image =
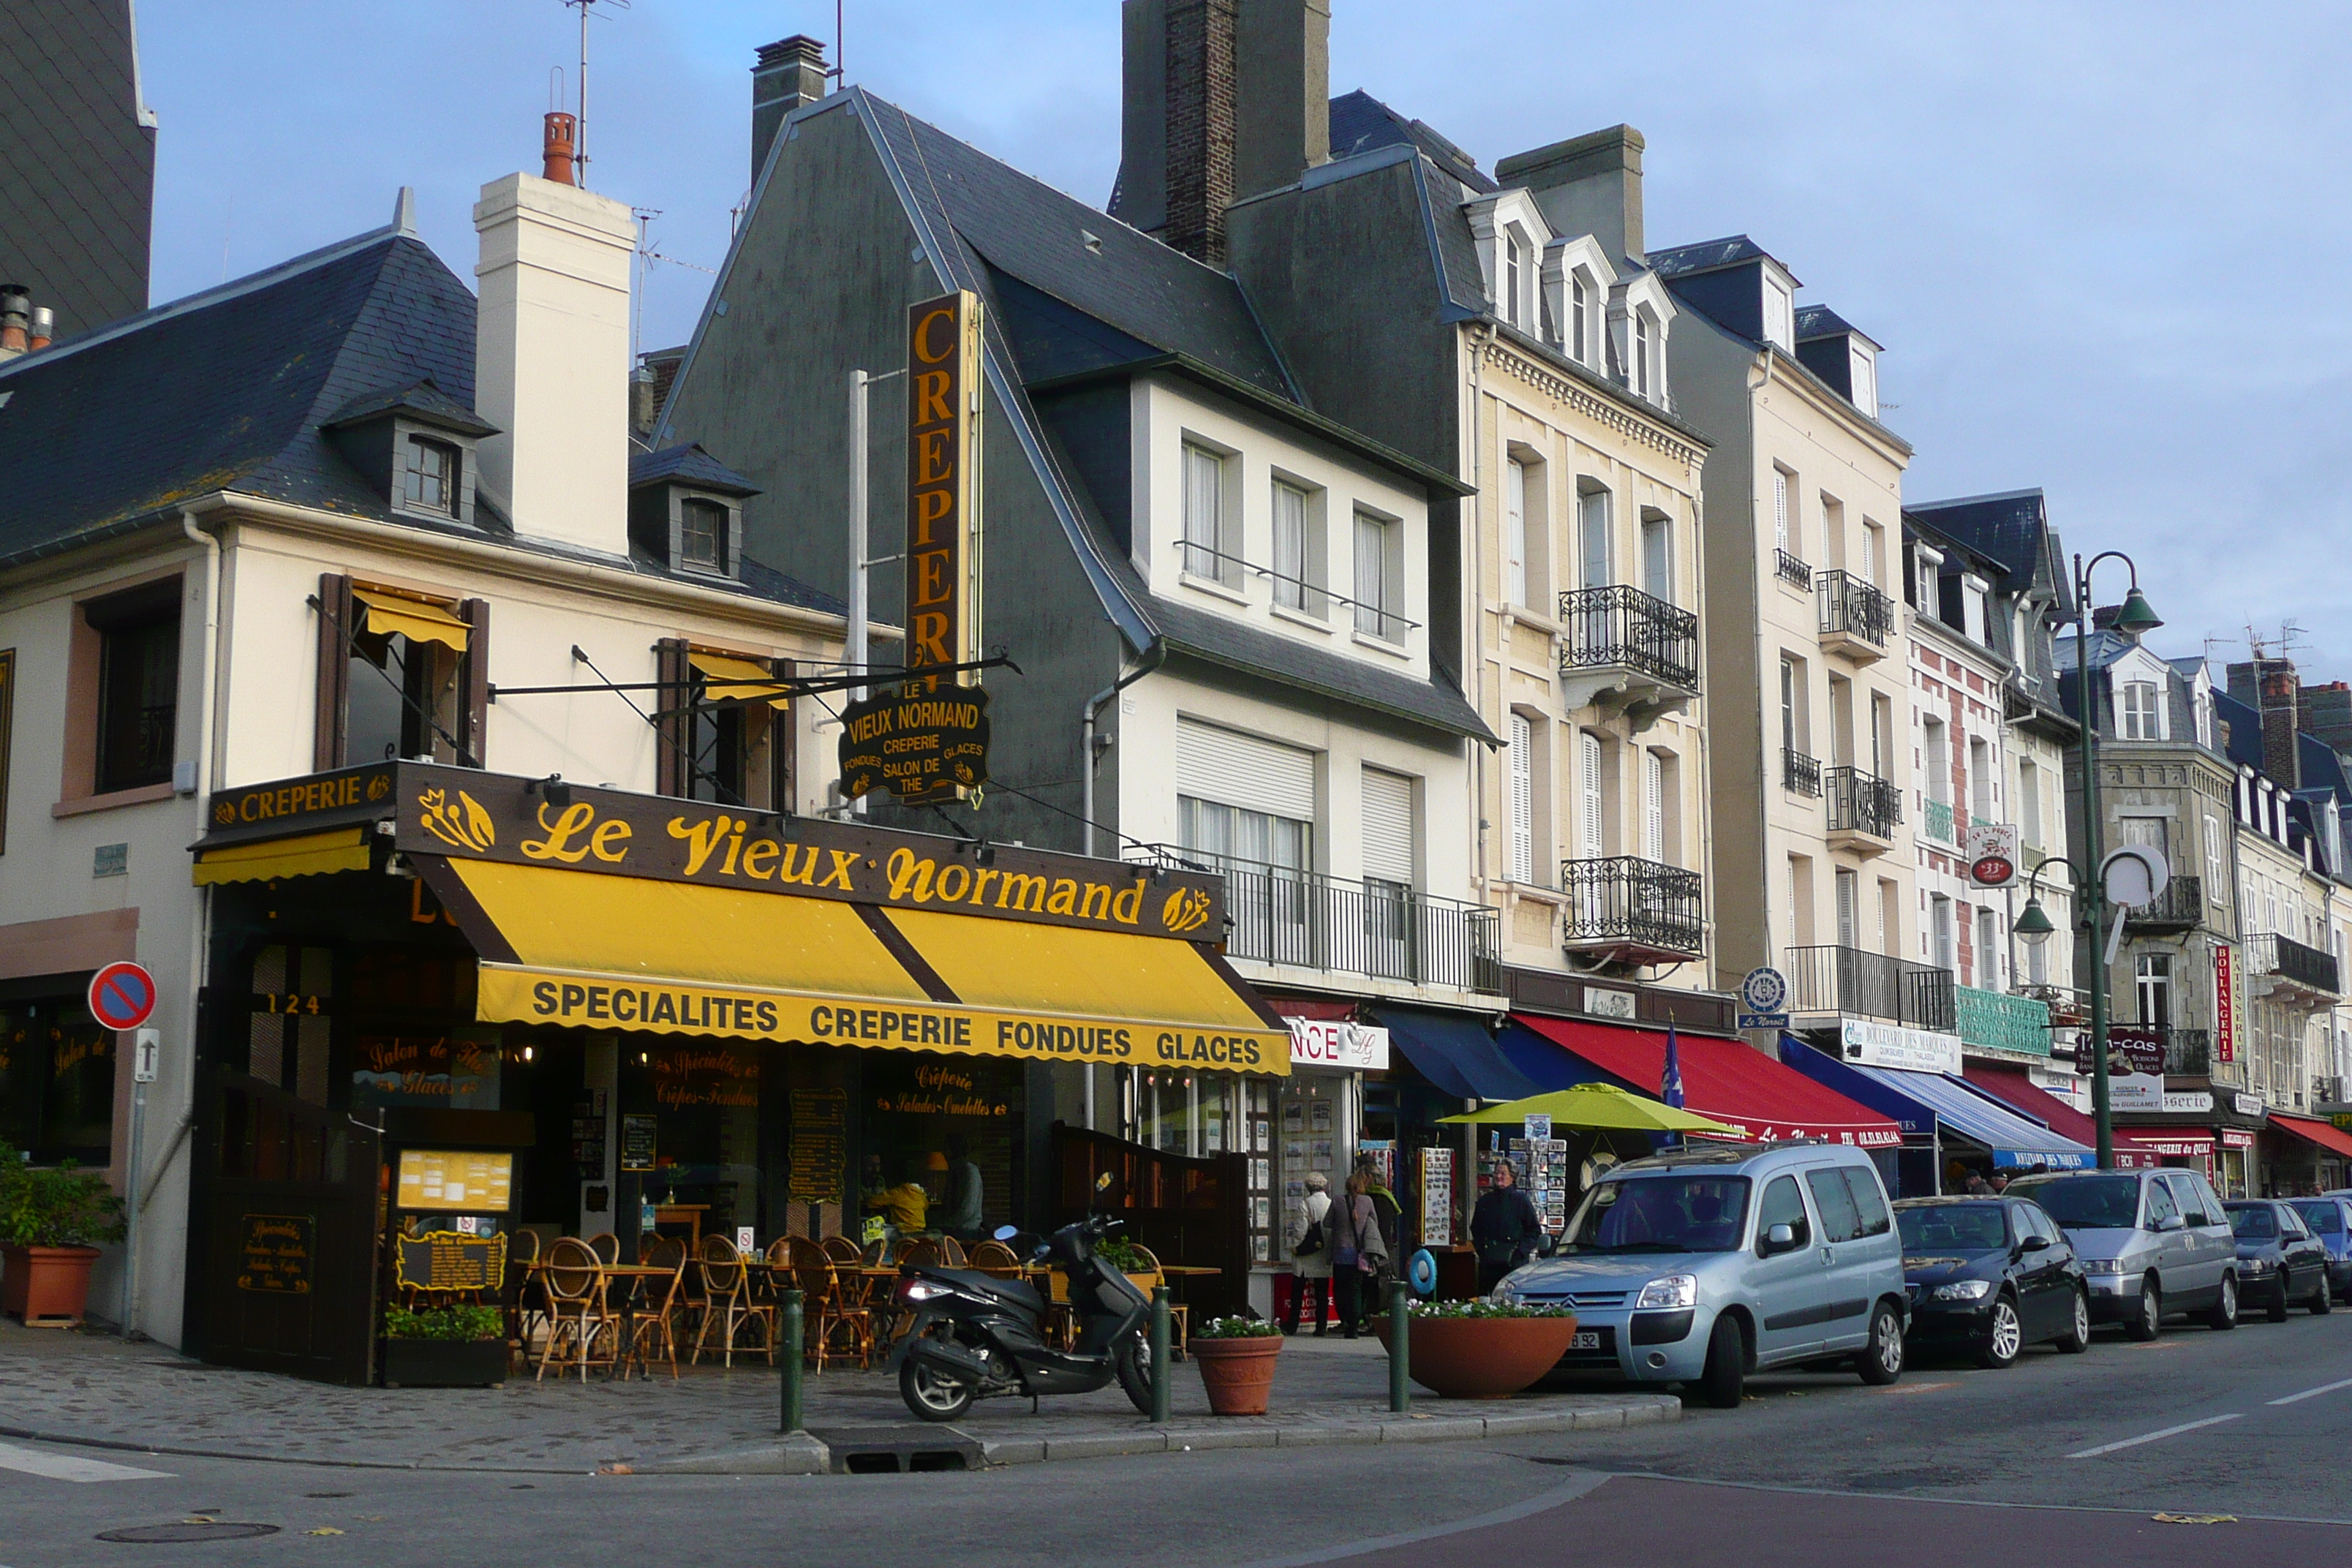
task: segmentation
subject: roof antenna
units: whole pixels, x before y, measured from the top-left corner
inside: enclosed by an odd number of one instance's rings
[[[586,190],[589,158],[587,148],[588,57],[588,22],[593,6],[599,3],[623,9],[630,8],[633,0],[561,0],[566,7],[578,7],[580,15],[578,98],[574,160],[578,173],[576,183],[581,189]]]
[[[835,78],[840,87],[846,87],[845,68],[844,19],[844,0],[836,0],[836,44],[835,55],[835,66],[824,74]]]
[[[413,186],[403,185],[399,189],[395,204],[393,226],[398,237],[416,238],[415,205],[415,194]]]

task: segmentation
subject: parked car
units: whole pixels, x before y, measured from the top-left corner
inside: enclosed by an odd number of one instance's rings
[[[2329,1275],[2333,1297],[2338,1300],[2352,1300],[2352,1194],[2336,1194],[2289,1200],[2290,1205],[2312,1230],[2330,1257]]]
[[[1912,1307],[1909,1341],[1916,1349],[1937,1342],[1964,1345],[1988,1368],[2006,1368],[2028,1345],[2053,1342],[2063,1353],[2079,1353],[2088,1348],[2091,1328],[2088,1279],[2072,1245],[2037,1203],[2002,1196],[1906,1199],[1894,1205]]]
[[[1901,1376],[1909,1301],[1903,1275],[1902,1252],[1883,1185],[1867,1154],[1856,1148],[1808,1141],[1745,1148],[1705,1147],[1673,1151],[1616,1165],[1586,1194],[1554,1255],[1513,1271],[1496,1289],[1502,1300],[1571,1305],[1580,1321],[1560,1371],[1603,1373],[1636,1382],[1688,1384],[1717,1408],[1737,1407],[1746,1378],[1754,1372],[1832,1359],[1853,1366],[1866,1384],[1889,1384]]]
[[[2263,1303],[2272,1322],[2285,1321],[2291,1304],[2306,1304],[2315,1315],[2326,1315],[2333,1306],[2327,1252],[2291,1204],[2278,1200],[2234,1200],[2225,1204],[2235,1237],[2238,1264],[2249,1301]]]
[[[2007,1194],[2032,1199],[2059,1224],[2084,1266],[2094,1323],[2122,1322],[2133,1340],[2153,1340],[2168,1315],[2196,1315],[2216,1331],[2232,1330],[2238,1321],[2240,1289],[2235,1240],[2221,1200],[2201,1173],[2185,1170],[2055,1172],[2011,1182]]]

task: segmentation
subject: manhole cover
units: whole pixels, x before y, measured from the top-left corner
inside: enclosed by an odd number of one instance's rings
[[[278,1527],[249,1522],[205,1521],[126,1528],[98,1533],[96,1540],[120,1543],[187,1543],[253,1538],[279,1532]]]

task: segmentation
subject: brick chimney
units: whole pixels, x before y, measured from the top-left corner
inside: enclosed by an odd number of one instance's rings
[[[1635,128],[1622,124],[1501,159],[1496,172],[1499,184],[1528,187],[1554,232],[1569,236],[1592,235],[1613,262],[1644,258],[1643,159],[1646,141]]]
[[[2300,753],[2296,737],[2299,730],[2299,678],[2294,666],[2284,661],[2263,661],[2260,682],[2260,709],[2264,773],[2282,788],[2291,790],[2301,788]]]
[[[828,76],[823,45],[807,35],[797,35],[759,47],[752,75],[751,182],[756,186],[784,118],[796,110],[826,96]]]

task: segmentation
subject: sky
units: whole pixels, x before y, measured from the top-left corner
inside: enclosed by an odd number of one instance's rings
[[[2352,574],[2326,563],[2352,540],[2352,291],[2336,283],[2352,249],[2352,97],[2337,89],[2352,16],[2342,5],[2126,3],[1590,4],[1585,0],[1332,0],[1331,89],[1361,89],[1436,128],[1491,170],[1502,156],[1623,121],[1646,136],[1647,239],[1654,248],[1744,231],[1795,271],[1803,300],[1829,304],[1879,342],[1885,419],[1917,448],[1904,489],[1914,501],[2041,486],[2070,549],[2129,551],[2167,626],[2149,640],[2168,654],[2243,658],[2250,624],[2275,649],[2287,624],[2307,681],[2352,677]],[[144,92],[160,121],[152,293],[163,302],[387,221],[399,186],[415,186],[423,237],[466,278],[476,254],[469,208],[483,183],[537,163],[541,115],[578,92],[579,10],[558,0],[137,0]],[[688,338],[749,185],[749,70],[756,46],[800,31],[834,40],[835,5],[810,0],[594,0],[588,47],[590,184],[649,212],[641,343],[655,348]],[[1106,201],[1118,162],[1118,5],[1112,0],[845,0],[847,78],[1082,200]],[[2125,574],[2106,565],[2095,597],[2118,600]]]

